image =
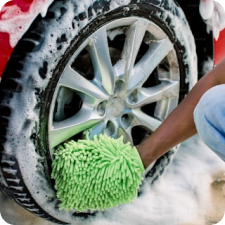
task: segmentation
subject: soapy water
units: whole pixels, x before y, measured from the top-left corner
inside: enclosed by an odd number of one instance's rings
[[[101,212],[94,216],[84,219],[77,220],[74,225],[154,225],[202,225],[217,224],[223,217],[225,209],[225,163],[220,159],[207,147],[202,142],[197,136],[196,136],[182,144],[175,158],[168,169],[164,174],[160,180],[153,188],[147,183],[144,185],[142,193],[136,200],[129,204],[124,205]],[[33,224],[44,225],[53,225],[54,223],[49,222],[34,216],[20,207],[10,199],[1,194],[1,200],[0,209],[3,217],[9,224],[16,225],[29,225]]]
[[[213,35],[216,40],[218,40],[221,29],[222,31],[225,27],[225,10],[224,12],[225,6],[224,1],[219,0],[213,1],[215,0],[200,0],[199,10],[201,15],[203,19],[207,25],[207,30],[208,32],[213,31]]]
[[[10,44],[13,49],[18,41],[27,30],[34,19],[39,13],[44,17],[49,7],[53,0],[34,0],[31,5],[29,11],[23,13],[20,8],[16,4],[12,6],[8,7],[4,7],[4,13],[0,21],[0,32],[6,32],[10,34]],[[209,31],[213,30],[215,40],[218,39],[220,31],[224,29],[225,25],[225,14],[224,10],[225,6],[223,0],[216,0],[218,1],[210,0],[201,0],[199,6],[200,13],[207,24],[207,30]],[[6,2],[10,2],[7,0],[0,0],[0,11]],[[112,1],[112,8],[118,5],[118,1]],[[131,1],[127,0],[125,1],[120,1],[124,4],[127,4]],[[80,11],[85,11],[85,9],[80,9]],[[14,17],[11,15],[16,15]]]
[[[38,14],[39,13],[44,17],[49,7],[53,0],[34,0],[32,3],[30,8],[28,12],[22,12],[20,8],[16,5],[8,7],[4,7],[4,14],[0,21],[0,32],[6,32],[10,34],[10,41],[11,47],[15,47],[15,46],[18,41],[26,31],[31,23]],[[224,23],[225,14],[224,10],[225,6],[223,0],[201,0],[199,7],[200,13],[207,24],[208,31],[213,30],[215,40],[218,39],[220,31],[225,28],[225,21]],[[2,9],[2,7],[10,0],[0,0],[0,12]],[[131,0],[127,0],[122,2],[127,5]],[[117,1],[113,1],[112,6],[114,9],[114,5],[117,5]],[[18,15],[13,17],[12,15]]]
[[[23,12],[19,6],[15,4],[12,6],[7,6],[2,9],[3,15],[1,16],[0,25],[0,32],[5,32],[10,34],[10,46],[14,48],[19,40],[22,36],[28,29],[30,25],[34,19],[39,13],[44,17],[50,4],[54,1],[52,0],[33,0],[33,2],[30,7],[29,11],[27,11]],[[16,15],[14,16],[11,15]]]

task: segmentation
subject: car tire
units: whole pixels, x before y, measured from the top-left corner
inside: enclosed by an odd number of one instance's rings
[[[58,0],[53,2],[44,18],[39,15],[18,43],[5,69],[0,86],[0,149],[1,153],[0,164],[0,188],[25,209],[39,216],[56,223],[63,224],[71,223],[79,217],[89,215],[72,211],[60,211],[58,207],[59,201],[56,197],[54,183],[51,179],[51,165],[55,147],[59,144],[70,139],[76,140],[82,139],[87,131],[91,137],[96,134],[104,133],[115,138],[123,134],[124,140],[136,145],[153,132],[184,97],[196,81],[197,75],[196,51],[193,36],[181,8],[172,0],[164,1],[146,0],[126,1],[96,1]],[[178,145],[151,165],[146,173],[146,179],[151,185],[155,182],[167,167],[176,153]]]

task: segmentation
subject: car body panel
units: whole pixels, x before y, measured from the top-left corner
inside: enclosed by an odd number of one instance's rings
[[[4,5],[0,13],[0,73],[0,79],[2,75],[5,67],[11,55],[16,44],[29,27],[38,14],[40,13],[43,15],[45,14],[49,6],[52,2],[52,0],[12,0]],[[225,29],[220,34],[218,40],[213,40],[214,48],[214,65],[218,64],[225,55],[225,48],[224,44],[225,38]],[[13,29],[9,28],[12,27]]]
[[[218,40],[216,40],[214,38],[214,64],[216,65],[224,58],[225,54],[225,29],[220,32],[220,35]]]
[[[6,3],[2,8],[0,14],[0,77],[1,77],[8,60],[16,44],[30,26],[38,14],[45,15],[49,6],[53,0],[13,0]]]

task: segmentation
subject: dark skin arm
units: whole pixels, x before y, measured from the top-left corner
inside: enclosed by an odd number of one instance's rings
[[[176,145],[184,141],[197,133],[194,121],[193,114],[194,110],[200,99],[203,94],[209,89],[214,86],[225,83],[225,58],[212,70],[200,79],[187,96],[178,106],[167,118],[153,134],[140,144],[136,146],[138,150],[145,168],[147,168],[150,164],[172,148]]]

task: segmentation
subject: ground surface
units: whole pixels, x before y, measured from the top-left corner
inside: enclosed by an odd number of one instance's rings
[[[147,183],[144,187],[143,194],[136,200],[130,204],[109,210],[104,213],[92,218],[78,222],[76,225],[155,225],[209,225],[218,223],[223,217],[225,210],[225,163],[221,160],[204,145],[196,135],[195,137],[182,144],[180,149],[173,162],[161,179],[152,189]],[[12,201],[0,193],[0,210],[3,217],[7,222],[13,225],[53,225],[53,223],[47,222],[34,216],[18,206]]]

